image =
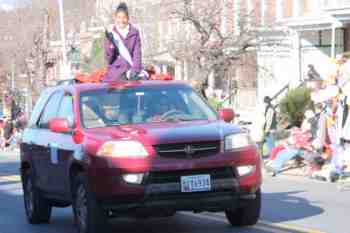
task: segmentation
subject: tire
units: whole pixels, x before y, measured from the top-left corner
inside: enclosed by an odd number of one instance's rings
[[[82,172],[76,175],[73,179],[73,210],[75,223],[77,227],[78,233],[89,233],[108,232],[108,218],[107,211],[104,211],[98,203],[96,199],[93,194],[89,191],[87,179]]]
[[[31,224],[34,224],[49,223],[51,216],[51,214],[52,208],[48,202],[42,195],[39,190],[35,187],[34,177],[30,171],[29,171],[23,174],[23,193],[25,210],[28,222]]]
[[[249,202],[244,207],[233,210],[227,210],[225,211],[226,217],[229,222],[232,226],[248,226],[255,225],[258,221],[260,217],[261,203],[261,190],[259,189],[256,193],[256,198],[253,200],[249,200]]]

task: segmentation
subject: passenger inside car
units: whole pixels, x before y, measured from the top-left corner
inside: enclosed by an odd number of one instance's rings
[[[101,127],[106,126],[101,118],[102,113],[101,112],[100,106],[97,101],[97,99],[85,97],[87,98],[83,98],[82,106],[82,110],[84,115],[84,122],[85,126],[89,128],[96,127]]]

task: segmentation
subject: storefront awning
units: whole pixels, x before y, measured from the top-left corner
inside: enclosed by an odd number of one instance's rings
[[[337,20],[344,24],[346,24],[350,23],[350,7],[346,8],[338,9],[333,9],[325,10]]]
[[[310,30],[314,31],[325,30],[331,29],[333,24],[337,21],[335,18],[329,15],[318,15],[316,16],[310,16],[291,18],[285,19],[283,23],[290,28],[291,28],[297,31],[310,31]],[[338,25],[339,28],[343,25]]]

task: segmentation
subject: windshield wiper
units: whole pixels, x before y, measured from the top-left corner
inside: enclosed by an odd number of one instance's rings
[[[108,127],[113,126],[119,126],[123,124],[120,123],[113,123],[105,125]]]
[[[186,122],[193,121],[202,120],[204,119],[200,119],[185,117],[176,117],[172,118],[169,118],[164,121],[169,121],[173,122],[180,121]]]

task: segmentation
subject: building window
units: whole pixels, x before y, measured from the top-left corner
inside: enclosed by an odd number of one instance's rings
[[[221,23],[220,28],[221,26],[220,30],[223,35],[226,35],[227,33],[227,29],[226,31],[227,27],[227,4],[226,0],[223,0],[222,3],[223,4],[221,12]]]
[[[276,0],[276,20],[279,20],[283,18],[283,14],[284,8],[283,0]]]
[[[309,3],[308,1],[309,5],[308,6],[310,11],[315,13],[319,13],[319,11],[320,11],[324,1],[320,0],[309,0]]]
[[[246,0],[246,17],[248,17],[247,22],[249,28],[251,26],[253,17],[254,17],[253,6],[252,0]]]
[[[301,15],[301,1],[299,0],[293,0],[293,17],[297,17]]]
[[[265,26],[266,10],[266,0],[261,0],[261,26]]]
[[[236,35],[239,35],[241,30],[240,29],[240,8],[241,10],[240,0],[234,0],[234,31]]]

